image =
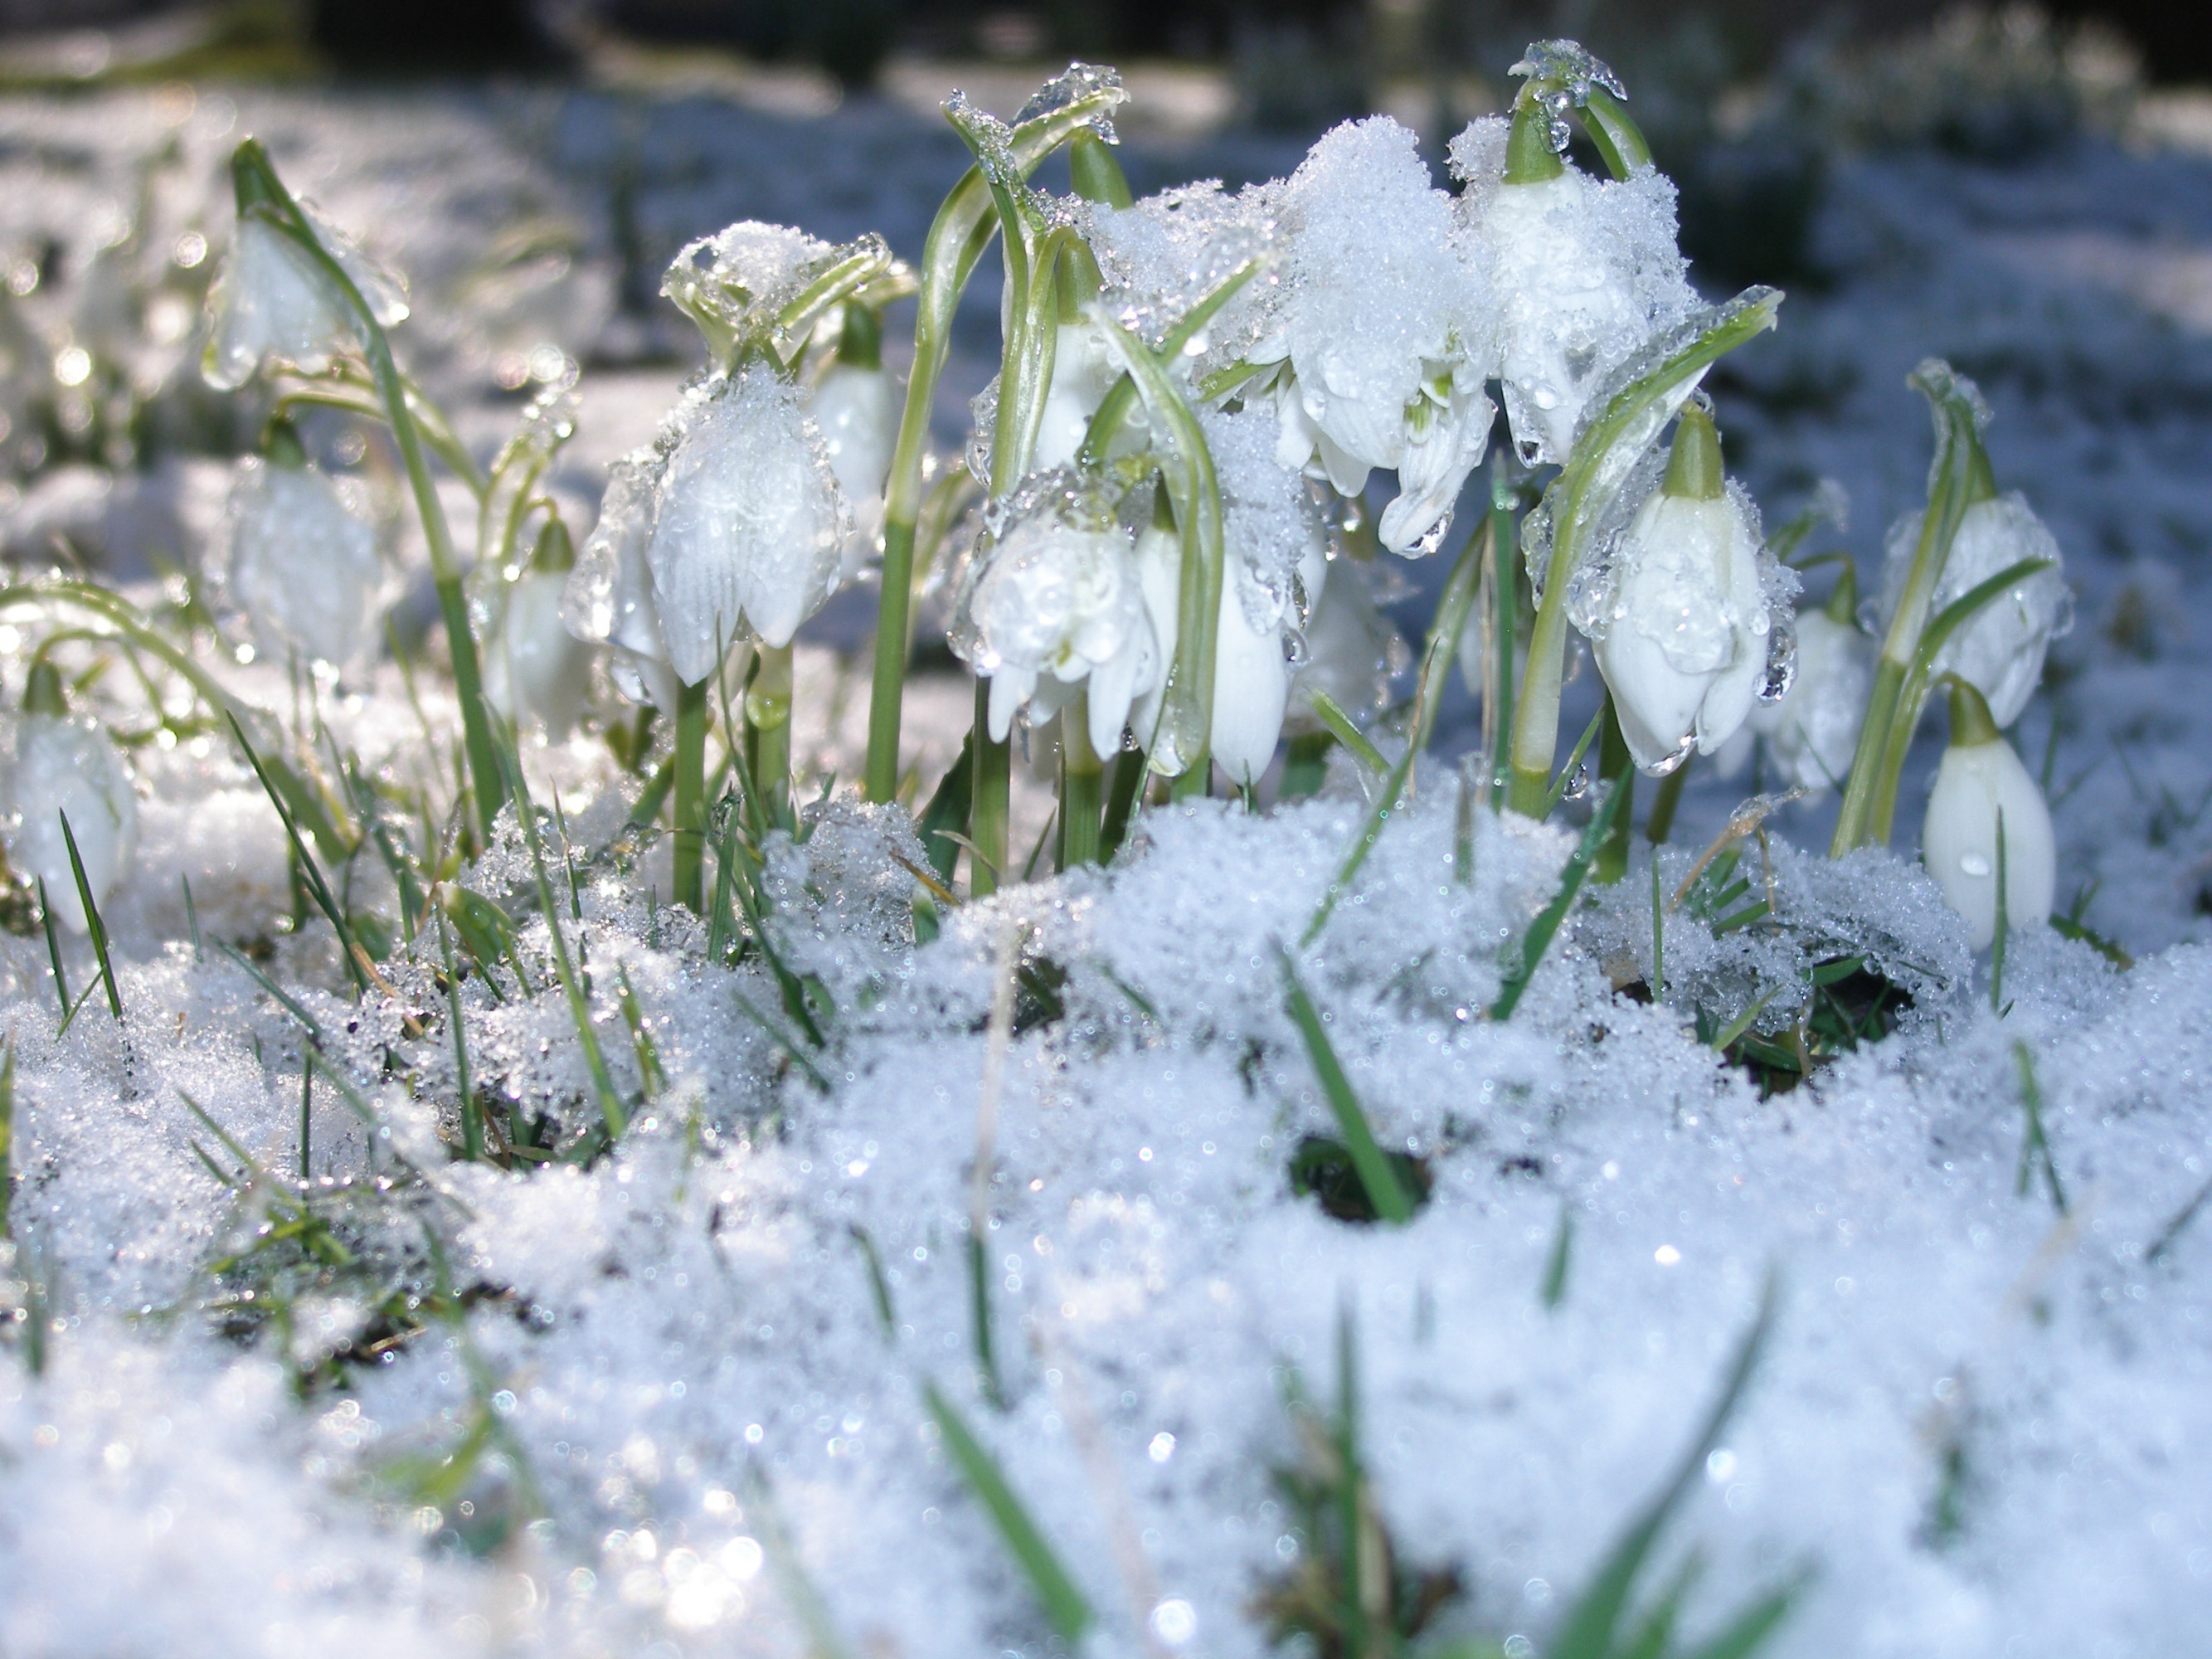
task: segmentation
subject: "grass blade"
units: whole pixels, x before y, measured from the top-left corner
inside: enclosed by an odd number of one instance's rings
[[[256,981],[263,990],[294,1017],[318,1045],[322,1042],[324,1035],[319,1024],[297,1000],[280,988],[270,976],[237,949],[218,938],[213,941],[216,948]]]
[[[9,1044],[0,1060],[0,1240],[12,1239],[11,1207],[15,1181],[12,1155],[15,1055],[13,1043]]]
[[[1574,1215],[1571,1201],[1563,1199],[1541,1288],[1541,1301],[1547,1310],[1555,1310],[1564,1304],[1571,1264],[1574,1229]]]
[[[1509,972],[1490,1012],[1492,1018],[1502,1021],[1511,1016],[1577,896],[1594,858],[1628,793],[1625,788],[1608,791],[1567,862],[1556,897],[1534,918],[1522,939],[1520,962]]]
[[[368,988],[369,980],[363,965],[368,960],[346,921],[344,915],[301,832],[294,815],[234,714],[227,714],[233,732],[283,823],[316,904],[333,927],[340,942],[341,951],[357,994]]]
[[[1299,940],[1300,949],[1307,948],[1316,939],[1374,847],[1401,798],[1419,752],[1409,747],[1397,765],[1391,769],[1371,806],[1361,834],[1329,886]]]
[[[1546,817],[1567,795],[1592,743],[1601,729],[1605,712],[1602,705],[1581,735],[1565,763],[1553,781],[1545,799],[1542,817]]]
[[[65,1025],[71,1008],[71,1000],[52,918],[52,912],[43,877],[37,879],[41,921],[57,989],[58,997]]]
[[[119,1023],[123,1018],[123,1008],[112,966],[107,934],[90,886],[75,838],[65,812],[59,812],[59,817],[76,884],[87,920],[88,933],[94,949],[101,980],[112,1017]]]
[[[1389,763],[1371,741],[1359,730],[1345,710],[1326,691],[1316,685],[1307,693],[1310,708],[1332,735],[1376,778],[1385,777],[1390,770]]]
[[[938,1426],[950,1455],[989,1514],[1001,1538],[1023,1570],[1051,1626],[1070,1649],[1077,1648],[1095,1620],[1091,1607],[1003,1476],[998,1466],[933,1382],[923,1385],[924,1401]]]
[[[1353,1089],[1337,1060],[1317,1012],[1299,981],[1288,952],[1280,952],[1288,1012],[1298,1028],[1314,1069],[1336,1117],[1348,1152],[1374,1211],[1383,1219],[1400,1225],[1410,1220],[1416,1206],[1379,1146]]]
[[[1721,1392],[1698,1433],[1678,1462],[1663,1487],[1609,1552],[1596,1577],[1569,1610],[1550,1652],[1550,1659],[1609,1659],[1634,1583],[1662,1530],[1701,1474],[1705,1460],[1741,1400],[1772,1328],[1778,1298],[1778,1283],[1770,1273],[1753,1324],[1738,1344]]]
[[[2069,1206],[2045,1130],[2041,1093],[2033,1066],[2033,1056],[2025,1041],[2016,1039],[2012,1046],[2018,1073],[2025,1126],[2016,1176],[2016,1195],[2026,1196],[2039,1164],[2055,1212],[2063,1217],[2069,1213]]]

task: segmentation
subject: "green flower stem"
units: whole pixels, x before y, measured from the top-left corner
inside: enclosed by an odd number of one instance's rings
[[[1425,646],[1418,679],[1415,706],[1409,741],[1415,751],[1426,750],[1440,711],[1447,673],[1468,615],[1476,600],[1494,526],[1486,521],[1469,537],[1440,597]]]
[[[404,380],[396,366],[385,331],[349,276],[320,242],[284,187],[258,140],[243,141],[233,156],[234,179],[240,215],[254,214],[307,252],[355,314],[363,352],[399,450],[425,535],[434,587],[448,638],[480,835],[486,838],[505,795],[489,711],[486,702],[457,552],[428,468]]]
[[[1613,814],[1607,834],[1599,847],[1593,868],[1594,878],[1602,884],[1619,883],[1626,872],[1632,824],[1633,793],[1636,773],[1610,693],[1603,702],[1599,774],[1602,784],[1623,793],[1620,807]]]
[[[1936,455],[1921,530],[1898,606],[1883,643],[1832,842],[1832,858],[1878,840],[1886,845],[1902,766],[1920,710],[1907,708],[1906,683],[1927,625],[1929,613],[1962,516],[1983,489],[1995,494],[1984,457],[1977,465],[1980,448],[1977,410],[1945,368],[1937,374],[1924,363],[1907,382],[1929,398],[1936,430]]]
[[[1125,748],[1113,758],[1098,850],[1099,863],[1109,862],[1122,845],[1148,770],[1143,753],[1136,749]]]
[[[1088,729],[1088,696],[1082,692],[1060,715],[1060,840],[1058,867],[1063,870],[1099,862],[1104,776],[1103,763],[1091,744]]]
[[[1622,389],[1584,431],[1546,496],[1551,526],[1551,546],[1513,726],[1508,807],[1539,819],[1545,816],[1556,748],[1567,627],[1566,600],[1571,579],[1629,472],[1714,361],[1774,325],[1781,293],[1756,287],[1736,296],[1708,326]]]
[[[709,722],[708,684],[704,679],[697,684],[680,687],[676,714],[673,796],[673,902],[689,908],[696,917],[704,915],[703,854],[705,838],[704,747]]]
[[[1669,836],[1673,822],[1693,759],[1686,758],[1659,782],[1644,831],[1647,841],[1653,847],[1663,845]]]
[[[1502,453],[1493,471],[1488,553],[1493,608],[1489,685],[1486,690],[1490,708],[1486,711],[1486,763],[1492,775],[1483,781],[1495,811],[1502,803],[1500,763],[1514,723],[1515,674],[1517,640],[1517,540],[1513,514],[1513,491],[1507,482]]]
[[[790,823],[791,763],[790,726],[793,705],[793,648],[788,643],[782,647],[757,647],[757,667],[744,694],[747,757],[753,783],[760,793],[763,822],[772,824]]]
[[[988,680],[977,680],[974,732],[975,766],[969,821],[971,895],[979,898],[995,893],[1006,872],[1011,808],[1011,743],[988,740]]]
[[[869,739],[862,782],[867,800],[889,803],[896,794],[915,532],[925,495],[923,471],[937,387],[950,348],[953,318],[968,280],[999,228],[990,190],[980,167],[970,167],[943,203],[927,235],[921,267],[913,358],[902,420],[886,484],[884,565],[871,693]],[[1009,142],[1016,163],[1026,172],[1125,99],[1119,85],[1108,85],[1012,130]]]

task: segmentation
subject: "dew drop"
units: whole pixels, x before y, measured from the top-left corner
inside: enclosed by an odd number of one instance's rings
[[[1989,860],[1978,852],[1970,852],[1961,855],[1959,861],[1960,869],[1969,877],[1978,878],[1991,875],[1992,867]]]

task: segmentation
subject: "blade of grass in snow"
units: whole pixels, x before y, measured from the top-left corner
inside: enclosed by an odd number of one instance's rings
[[[1574,1231],[1574,1216],[1571,1200],[1563,1200],[1547,1263],[1540,1297],[1547,1310],[1557,1310],[1564,1302],[1571,1271]]]
[[[1653,963],[1649,988],[1655,1006],[1664,1000],[1664,915],[1660,863],[1655,849],[1651,862],[1651,902]]]
[[[1311,708],[1333,736],[1366,769],[1372,778],[1383,778],[1390,770],[1389,763],[1369,738],[1361,732],[1347,714],[1326,691],[1316,685],[1307,693]]]
[[[534,811],[516,754],[509,743],[496,744],[496,760],[507,791],[516,805],[517,816],[532,861],[542,914],[548,929],[556,967],[592,1082],[608,1140],[619,1140],[627,1127],[626,1115],[607,1067],[583,987],[569,952],[557,911]]]
[[[781,1594],[805,1632],[808,1659],[851,1659],[851,1651],[838,1633],[823,1597],[798,1559],[765,1473],[756,1464],[750,1472],[748,1497],[758,1518],[757,1528],[764,1556],[775,1574]]]
[[[11,1042],[0,1059],[0,1241],[13,1239],[12,1202],[15,1182],[13,1156],[14,1092],[15,1073],[15,1053]]]
[[[1586,727],[1550,786],[1540,817],[1547,817],[1575,787],[1576,779],[1591,744],[1601,728],[1604,713],[1602,706]]]
[[[896,1321],[891,1294],[881,1256],[872,1236],[866,1228],[856,1222],[848,1224],[848,1231],[862,1257],[870,1287],[872,1302],[886,1342],[896,1341]]]
[[[1381,835],[1402,794],[1418,752],[1409,747],[1397,765],[1390,770],[1370,807],[1363,830],[1324,894],[1298,943],[1302,951],[1316,939]]]
[[[57,934],[53,924],[52,911],[43,878],[39,878],[36,882],[42,924],[64,1027],[71,1009],[71,1002]]]
[[[184,902],[188,923],[188,934],[192,945],[195,963],[204,960],[204,947],[197,911],[188,877],[180,876]]]
[[[1287,1010],[1299,1030],[1311,1063],[1338,1122],[1347,1151],[1373,1210],[1381,1219],[1401,1224],[1411,1219],[1416,1205],[1380,1148],[1360,1103],[1336,1057],[1319,1016],[1298,978],[1287,951],[1279,956],[1285,981]]]
[[[447,986],[448,1009],[456,1063],[456,1082],[462,1121],[465,1158],[473,1163],[483,1160],[485,1152],[484,1127],[482,1104],[472,1088],[466,1034],[457,969],[444,911],[438,914],[438,933]]]
[[[1759,1015],[1779,994],[1782,988],[1777,986],[1756,1000],[1717,1034],[1714,1037],[1710,1045],[1714,1050],[1724,1052],[1749,1030]]]
[[[246,972],[267,994],[296,1019],[319,1046],[323,1041],[323,1033],[319,1024],[301,1004],[283,989],[255,963],[227,942],[218,938],[213,941],[216,949]]]
[[[1665,1484],[1607,1553],[1594,1580],[1567,1611],[1547,1659],[1612,1659],[1632,1589],[1661,1533],[1703,1473],[1705,1461],[1739,1405],[1771,1334],[1776,1313],[1778,1286],[1771,1273],[1763,1289],[1756,1317],[1737,1346],[1719,1395],[1696,1437],[1676,1464]]]
[[[2016,1195],[2026,1196],[2039,1167],[2054,1209],[2061,1217],[2069,1213],[2069,1205],[2045,1133],[2042,1109],[2043,1103],[2031,1052],[2025,1041],[2016,1039],[2012,1047],[2019,1079],[2025,1125],[2016,1176]]]
[[[2163,1228],[2156,1239],[2146,1251],[2143,1259],[2147,1264],[2154,1263],[2165,1256],[2212,1196],[2212,1180],[2208,1180]],[[12,1050],[9,1051],[9,1063],[12,1067]]]
[[[923,1383],[924,1400],[953,1462],[988,1511],[1000,1538],[1022,1569],[1054,1630],[1072,1650],[1079,1644],[1094,1620],[1091,1607],[1005,1479],[997,1464],[933,1382]]]
[[[2009,925],[2008,898],[2008,849],[2003,813],[2001,808],[1996,816],[1996,882],[1990,1001],[1991,1011],[2003,1016],[2002,988]]]
[[[111,961],[107,933],[99,912],[66,812],[58,814],[74,878],[87,921],[88,931],[95,952],[100,975],[113,1018],[119,1022],[123,1019],[123,1008]]]
[[[732,994],[738,1010],[763,1031],[808,1079],[818,1091],[826,1095],[831,1091],[829,1080],[796,1042],[776,1025],[739,990],[733,988]]]
[[[1606,836],[1627,790],[1608,790],[1566,864],[1557,895],[1531,923],[1522,941],[1519,961],[1510,969],[1489,1013],[1494,1020],[1510,1019],[1577,894],[1597,850]]]
[[[338,937],[342,954],[357,994],[368,988],[369,977],[364,969],[369,961],[353,935],[342,909],[301,832],[291,811],[235,717],[227,714],[237,743],[248,759],[283,825],[312,896]]]
[[[649,1103],[665,1087],[665,1077],[625,965],[617,964],[617,981],[621,1008],[631,1036],[634,1056],[640,1070],[642,1096]]]

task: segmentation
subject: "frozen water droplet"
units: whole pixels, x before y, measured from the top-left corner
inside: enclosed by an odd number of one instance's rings
[[[1959,860],[1960,870],[1970,878],[1980,878],[1991,875],[1992,868],[1990,860],[1979,853],[1970,852],[1961,855]]]
[[[1436,523],[1406,550],[1408,556],[1425,557],[1437,553],[1451,526],[1455,510],[1448,507],[1441,514]]]
[[[1692,733],[1685,736],[1677,750],[1652,765],[1640,769],[1650,777],[1665,777],[1678,770],[1696,750],[1696,737]]]
[[[1567,780],[1563,793],[1564,799],[1578,800],[1587,798],[1591,788],[1591,773],[1587,764],[1578,764]]]

